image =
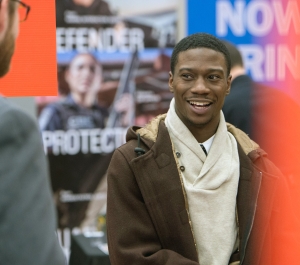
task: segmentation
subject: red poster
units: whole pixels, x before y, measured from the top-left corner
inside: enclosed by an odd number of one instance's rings
[[[56,52],[56,40],[55,17],[55,1],[26,0],[26,2],[31,8],[28,18],[25,22],[20,23],[20,30],[16,45],[16,48],[11,65],[11,70],[4,78],[0,79],[0,93],[6,96],[53,96],[57,95],[57,75]]]

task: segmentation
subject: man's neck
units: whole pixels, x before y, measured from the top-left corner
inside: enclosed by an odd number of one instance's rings
[[[189,128],[189,129],[193,135],[199,143],[203,143],[204,142],[213,136],[216,132],[217,131],[219,122],[214,126],[210,126],[210,129],[206,128],[208,127],[204,125],[204,126],[202,129],[201,127],[197,128]]]
[[[237,77],[241,75],[245,75],[246,73],[245,69],[241,66],[236,66],[232,67],[230,72],[232,76],[232,80],[233,80]]]

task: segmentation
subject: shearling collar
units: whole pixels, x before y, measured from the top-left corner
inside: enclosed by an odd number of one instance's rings
[[[231,124],[227,123],[227,130],[235,137],[237,141],[241,146],[246,155],[247,155],[252,151],[254,150],[259,149],[259,145],[250,139],[247,134],[246,134],[242,131]],[[166,117],[167,114],[161,114],[163,115],[159,115],[153,119],[144,127],[137,130],[136,132],[140,134],[140,136],[145,138],[153,142],[156,142],[158,131],[160,121],[164,121]]]

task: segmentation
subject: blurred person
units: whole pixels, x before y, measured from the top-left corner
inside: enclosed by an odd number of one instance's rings
[[[182,39],[174,48],[171,59],[171,70],[169,76],[169,88],[174,95],[167,113],[156,117],[143,128],[135,126],[129,129],[126,137],[127,143],[114,152],[108,171],[107,221],[108,244],[111,264],[200,265],[241,264],[245,265],[284,264],[298,264],[299,235],[295,233],[296,222],[291,213],[291,204],[285,178],[278,169],[268,158],[266,153],[242,131],[227,122],[221,110],[226,96],[230,91],[232,77],[230,73],[231,65],[230,56],[226,47],[220,40],[209,34],[197,33]]]
[[[66,260],[60,247],[56,234],[56,216],[50,188],[47,162],[44,154],[39,131],[35,121],[19,109],[0,97],[0,192],[0,236],[1,240],[0,247],[0,263],[18,265],[28,264],[33,265],[57,265],[66,264]],[[25,20],[31,7],[18,0],[0,0],[0,77],[4,76],[9,71],[11,59],[13,55],[19,28],[19,20]],[[20,17],[18,11],[19,7],[26,9],[26,17]]]
[[[39,118],[40,129],[53,131],[56,130],[83,129],[104,128],[106,120],[108,116],[108,111],[97,103],[97,95],[101,87],[102,79],[102,67],[93,55],[86,53],[78,53],[71,61],[65,74],[65,79],[69,87],[70,91],[69,95],[63,100],[48,105],[43,109]]]
[[[253,82],[250,76],[246,74],[246,70],[244,67],[242,56],[240,52],[235,45],[227,41],[222,41],[227,48],[230,54],[231,62],[231,67],[230,72],[232,77],[231,88],[230,94],[226,98],[222,110],[224,114],[226,121],[230,123],[243,131],[251,137],[253,137],[251,129],[251,106],[253,86]]]
[[[78,53],[71,61],[65,73],[65,80],[69,87],[70,91],[66,98],[47,105],[41,112],[39,119],[40,129],[52,131],[57,130],[82,129],[104,128],[109,112],[107,108],[98,104],[98,94],[104,84],[102,74],[102,66],[92,54],[86,53]],[[113,107],[116,112],[121,114],[120,126],[125,127],[129,126],[134,110],[134,97],[129,93],[124,93],[116,101]],[[109,83],[107,87],[112,86]]]
[[[299,141],[300,127],[294,121],[300,120],[300,106],[291,98],[285,93],[277,89],[253,81],[251,77],[247,74],[244,65],[242,56],[237,46],[225,40],[222,41],[229,51],[232,63],[231,68],[232,81],[230,94],[226,97],[223,110],[226,121],[232,124],[245,132],[265,150],[270,158],[287,178],[292,186],[295,184],[294,178],[300,175],[298,159],[298,155],[300,152],[300,139]],[[285,159],[282,158],[282,154],[285,154]],[[291,144],[287,143],[287,138]]]

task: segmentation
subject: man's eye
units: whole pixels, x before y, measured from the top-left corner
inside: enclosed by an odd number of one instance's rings
[[[221,78],[217,75],[209,75],[208,78],[212,80],[217,80]]]
[[[182,77],[185,79],[190,79],[193,77],[189,74],[182,74]]]

